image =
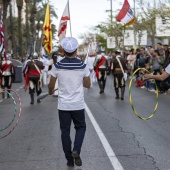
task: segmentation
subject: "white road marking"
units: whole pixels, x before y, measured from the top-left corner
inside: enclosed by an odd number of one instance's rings
[[[100,140],[103,146],[110,161],[114,169],[115,170],[124,170],[122,166],[117,158],[110,145],[104,134],[101,129],[94,117],[92,113],[88,107],[86,103],[85,104],[85,109],[90,120]]]

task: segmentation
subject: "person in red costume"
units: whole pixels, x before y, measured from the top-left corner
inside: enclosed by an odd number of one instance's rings
[[[2,63],[0,67],[1,69],[1,87],[4,91],[6,88],[8,92],[7,97],[7,98],[11,97],[9,96],[10,90],[8,89],[11,89],[12,85],[12,76],[14,76],[15,72],[14,67],[11,61],[10,60],[11,55],[9,54],[7,54],[6,58],[8,59],[3,61],[2,62]],[[2,93],[2,97],[4,100],[5,96],[5,93]]]
[[[25,86],[24,88],[26,92],[28,84],[29,86],[29,92],[31,99],[31,103],[29,104],[34,104],[34,94],[36,89],[37,96],[41,94],[42,90],[41,89],[41,77],[42,73],[41,72],[44,68],[43,63],[40,61],[38,61],[38,54],[36,52],[31,56],[31,60],[27,62],[27,63],[24,68],[23,72],[25,77]],[[40,100],[37,100],[37,103],[40,103]]]
[[[102,54],[97,55],[94,62],[94,68],[96,75],[96,76],[100,90],[99,94],[100,92],[100,94],[104,93],[105,86],[106,84],[107,72],[109,65],[108,58],[109,57],[105,55],[104,51],[102,52],[100,53]]]

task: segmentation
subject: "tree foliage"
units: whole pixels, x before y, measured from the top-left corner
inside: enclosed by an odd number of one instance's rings
[[[19,52],[18,50],[20,46],[23,50],[24,53],[20,52],[19,56],[22,57],[28,53],[32,52],[33,48],[33,41],[37,41],[36,45],[37,51],[39,51],[41,38],[40,34],[42,34],[42,30],[43,24],[45,17],[46,7],[47,1],[37,0],[18,0],[16,1],[18,10],[19,11],[17,19],[16,17],[10,16],[12,18],[7,18],[7,10],[11,1],[12,0],[0,0],[0,4],[4,5],[3,6],[3,10],[4,24],[6,31],[5,33],[6,37],[6,41],[11,44],[11,43],[18,47],[14,47],[14,45],[11,45],[7,47],[9,52],[17,50],[17,52]],[[56,18],[57,18],[56,10],[52,4],[50,4],[50,7],[51,19]],[[22,18],[21,17],[21,11],[24,9],[23,6],[24,3],[26,3],[26,23],[24,23]],[[56,27],[57,26],[52,24],[52,31],[53,35],[55,35],[57,31]],[[13,22],[13,30],[12,32],[11,29],[11,19]],[[15,34],[13,39],[11,33]],[[11,50],[11,46],[14,48],[12,49]]]

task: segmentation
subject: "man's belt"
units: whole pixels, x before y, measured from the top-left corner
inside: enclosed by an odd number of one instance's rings
[[[121,70],[121,68],[115,68],[116,71]]]

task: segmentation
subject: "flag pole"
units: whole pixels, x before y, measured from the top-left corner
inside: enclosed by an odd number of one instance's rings
[[[69,21],[70,25],[70,34],[72,38],[72,33],[71,20],[71,16]],[[68,7],[69,17],[70,15],[70,9],[69,0],[68,1]]]
[[[134,36],[134,48],[136,48],[136,35],[135,24],[135,22],[133,26]],[[136,4],[135,0],[134,1],[134,19],[136,15],[136,5],[135,2]]]
[[[124,26],[123,38],[123,50],[125,50],[124,39],[125,41],[125,23],[124,25],[123,28]]]

